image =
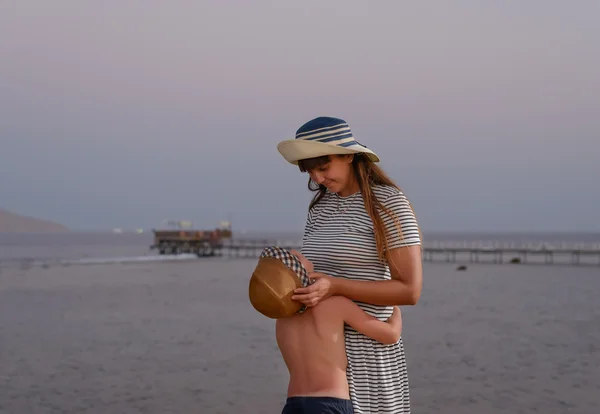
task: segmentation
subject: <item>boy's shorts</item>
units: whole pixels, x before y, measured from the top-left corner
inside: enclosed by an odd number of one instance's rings
[[[352,405],[351,400],[332,397],[287,397],[286,404],[283,409],[282,414],[310,414],[314,413],[325,414],[353,414],[354,412]]]

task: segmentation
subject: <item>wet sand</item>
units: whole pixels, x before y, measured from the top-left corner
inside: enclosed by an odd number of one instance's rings
[[[0,413],[280,413],[285,397],[287,374],[275,344],[273,322],[252,310],[247,298],[247,280],[256,263],[252,260],[229,261],[219,259],[203,261],[0,269]],[[598,268],[473,265],[465,272],[456,272],[453,265],[425,264],[425,286],[420,304],[413,308],[402,308],[413,413],[600,413],[600,304],[600,272]]]

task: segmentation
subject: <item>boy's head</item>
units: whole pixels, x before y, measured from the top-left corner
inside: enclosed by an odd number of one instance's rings
[[[252,305],[258,312],[270,318],[276,319],[286,317],[305,310],[304,306],[301,302],[293,301],[291,298],[296,288],[309,286],[309,278],[306,270],[297,257],[287,250],[279,247],[267,247],[262,252],[259,258],[258,263],[250,279],[249,290],[249,298]]]

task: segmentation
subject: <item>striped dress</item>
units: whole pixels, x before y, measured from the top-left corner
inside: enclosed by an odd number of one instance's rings
[[[345,197],[340,197],[335,193],[327,192],[308,214],[303,240],[302,252],[314,265],[316,271],[332,276],[358,280],[382,280],[391,278],[389,268],[378,261],[372,222],[364,207],[361,192]],[[410,413],[409,387],[404,349],[402,339],[394,345],[380,344],[346,325],[345,336],[348,364],[347,373],[351,399],[356,413]],[[402,237],[398,232],[392,218],[380,212],[388,232],[389,248],[421,244],[416,219],[403,193],[395,188],[386,186],[375,186],[374,191],[379,201],[398,216],[402,230]],[[394,307],[373,305],[357,302],[363,310],[384,321],[391,316]]]

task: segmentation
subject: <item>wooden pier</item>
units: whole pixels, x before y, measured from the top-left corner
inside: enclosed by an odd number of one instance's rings
[[[600,249],[538,249],[516,248],[470,248],[458,247],[450,248],[446,247],[428,248],[423,248],[423,259],[427,262],[472,263],[487,263],[502,264],[506,263],[517,264],[542,264],[551,265],[555,264],[566,265],[596,265],[600,266]]]
[[[423,262],[442,263],[455,263],[460,264],[473,263],[506,264],[532,264],[555,265],[567,265],[572,266],[593,265],[600,266],[600,245],[591,246],[551,248],[544,247],[540,248],[528,247],[483,247],[471,246],[429,246],[425,245],[423,249]],[[257,258],[266,246],[278,246],[283,248],[300,250],[302,243],[295,241],[285,241],[262,239],[234,239],[226,241],[221,248],[216,251],[214,255],[235,258]]]

